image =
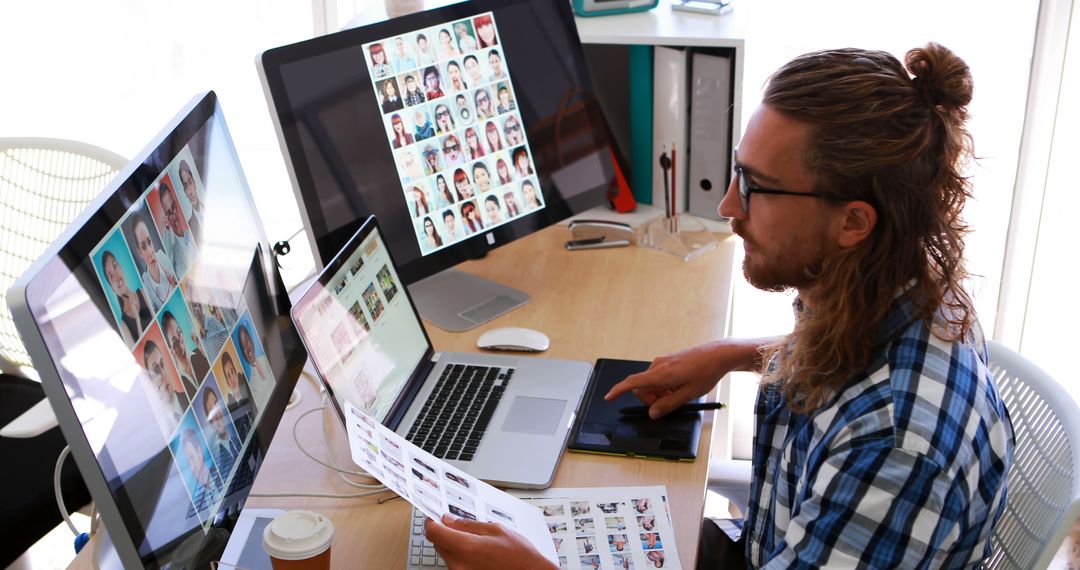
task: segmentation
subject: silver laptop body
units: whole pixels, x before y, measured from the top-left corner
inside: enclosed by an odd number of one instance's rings
[[[397,269],[383,241],[374,217],[370,217],[292,308],[294,320],[342,420],[340,401],[347,400],[426,450],[466,472],[495,485],[522,488],[550,487],[593,368],[590,362],[516,356],[435,352],[407,291],[398,278]]]

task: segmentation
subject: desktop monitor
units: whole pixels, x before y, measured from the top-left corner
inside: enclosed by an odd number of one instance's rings
[[[100,513],[107,538],[98,541],[95,557],[101,567],[189,567],[206,565],[223,546],[262,461],[307,355],[289,318],[289,304],[215,94],[197,95],[150,143],[15,284],[8,295],[15,321],[80,471]]]
[[[472,0],[269,50],[259,56],[259,69],[307,231],[320,267],[328,263],[370,214],[380,219],[387,240],[422,315],[444,329],[465,330],[510,309],[529,295],[476,282],[449,268],[603,202],[614,181],[613,151],[602,112],[596,102],[569,3],[546,0]]]

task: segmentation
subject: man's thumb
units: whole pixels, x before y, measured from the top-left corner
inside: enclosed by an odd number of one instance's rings
[[[446,513],[442,517],[443,524],[452,529],[473,534],[485,535],[489,535],[493,533],[493,523],[486,523],[460,517],[450,513]]]

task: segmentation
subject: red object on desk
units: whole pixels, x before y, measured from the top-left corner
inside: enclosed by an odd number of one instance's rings
[[[628,182],[612,149],[611,154],[612,162],[615,169],[615,179],[613,180],[609,189],[609,200],[613,208],[620,213],[626,213],[634,211],[637,207],[637,203],[633,195]]]

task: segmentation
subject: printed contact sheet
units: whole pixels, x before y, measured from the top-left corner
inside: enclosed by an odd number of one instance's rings
[[[547,526],[550,538],[556,549],[560,568],[571,569],[600,569],[623,570],[655,568],[682,568],[674,541],[674,534],[666,499],[667,493],[665,486],[644,487],[596,488],[556,488],[538,491],[531,490],[515,491],[514,495],[541,509]]]
[[[355,463],[429,517],[437,520],[447,512],[462,518],[503,524],[525,537],[546,557],[554,563],[557,559],[545,518],[540,509],[477,479],[453,467],[409,442],[366,414],[346,400],[344,405],[352,459]]]

